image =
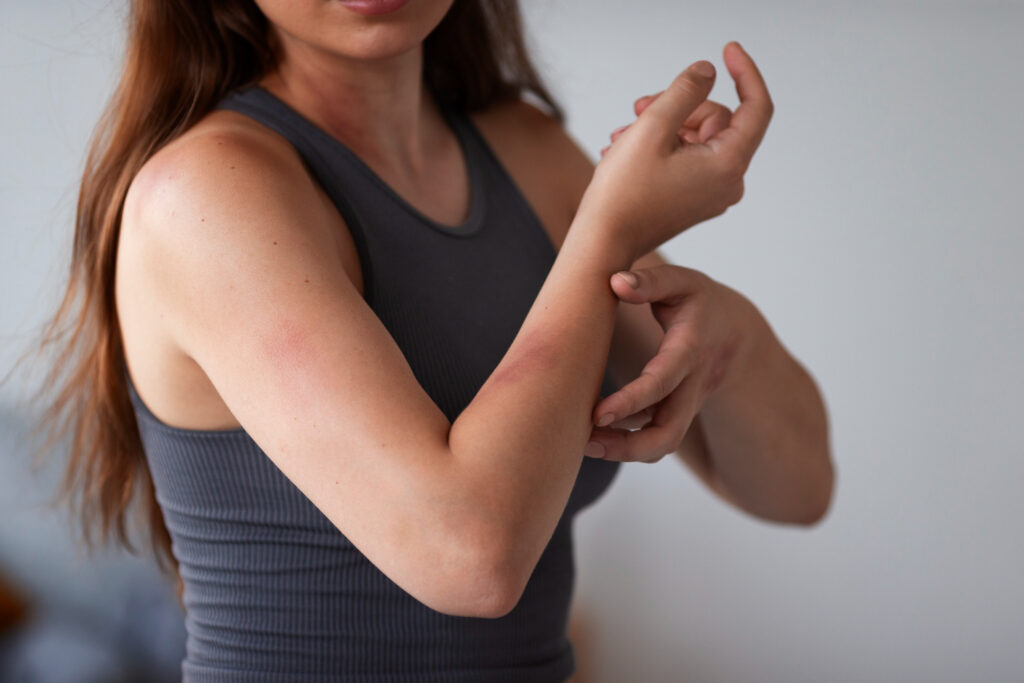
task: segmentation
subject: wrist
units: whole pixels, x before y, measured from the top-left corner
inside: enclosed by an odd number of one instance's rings
[[[650,250],[639,244],[634,231],[630,229],[627,222],[610,215],[607,211],[591,211],[582,203],[572,220],[566,239],[582,239],[613,251],[620,257],[615,259],[626,261],[620,269],[629,269],[635,261]]]

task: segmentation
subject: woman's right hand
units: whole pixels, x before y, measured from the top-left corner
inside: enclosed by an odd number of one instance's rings
[[[678,75],[669,86],[642,107],[636,120],[616,135],[615,142],[599,162],[576,212],[592,215],[639,258],[691,226],[720,214],[741,199],[744,190],[743,176],[768,126],[774,107],[762,77],[755,63],[735,40],[723,50],[725,63],[735,82],[740,104],[728,119],[728,126],[705,138],[687,133],[710,109],[705,102],[715,80],[714,66],[704,60],[696,62]]]

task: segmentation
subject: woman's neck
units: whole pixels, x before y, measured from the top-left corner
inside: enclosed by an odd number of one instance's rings
[[[288,57],[277,68],[260,79],[259,84],[280,98],[318,126],[350,147],[362,158],[372,162],[375,167],[389,169],[397,175],[417,176],[422,174],[444,135],[444,121],[430,91],[424,86],[422,76],[422,47],[383,60],[352,60],[326,54],[311,47],[300,45],[289,45]]]

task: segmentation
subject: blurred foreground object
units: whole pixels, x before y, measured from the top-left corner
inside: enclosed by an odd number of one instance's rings
[[[184,656],[184,614],[178,605],[172,581],[161,574],[143,542],[138,557],[119,550],[99,550],[88,556],[77,539],[66,510],[54,508],[51,503],[66,455],[54,452],[41,467],[33,467],[31,460],[34,451],[27,439],[32,420],[0,405],[0,518],[0,571],[10,579],[0,582],[0,681],[81,683],[160,682],[181,680],[180,662]]]
[[[22,597],[18,595],[3,575],[0,575],[0,637],[4,636],[24,620],[27,610],[27,605]]]

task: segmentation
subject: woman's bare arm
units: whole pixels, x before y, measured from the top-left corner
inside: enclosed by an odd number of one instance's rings
[[[551,536],[571,492],[592,426],[589,415],[598,398],[609,350],[618,302],[607,283],[612,273],[627,268],[635,258],[623,246],[604,236],[603,226],[579,221],[571,227],[553,266],[523,324],[505,356],[473,400],[453,423],[449,438],[450,449],[482,485],[498,487],[504,493],[492,502],[496,525],[509,535],[503,544],[508,552],[509,571],[520,579],[522,586]]]
[[[125,222],[146,292],[178,346],[200,365],[238,421],[290,480],[386,575],[426,605],[450,614],[495,617],[511,611],[563,511],[578,471],[607,357],[617,302],[607,283],[611,272],[628,267],[635,256],[609,239],[600,224],[575,224],[516,339],[478,395],[452,425],[418,383],[399,348],[343,270],[325,209],[297,157],[285,144],[272,145],[254,135],[205,133],[168,146],[147,163],[134,182],[125,205]]]

